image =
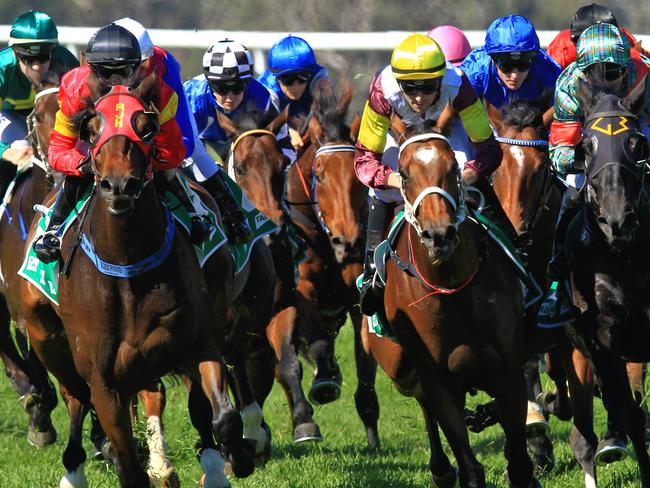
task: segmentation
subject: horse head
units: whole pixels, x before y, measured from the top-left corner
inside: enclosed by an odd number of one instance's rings
[[[443,261],[452,255],[459,242],[458,227],[465,217],[466,209],[461,178],[458,165],[448,139],[434,129],[435,123],[426,121],[421,124],[410,127],[400,134],[399,139],[400,144],[399,173],[402,179],[401,190],[405,204],[405,218],[415,229],[421,241],[427,249],[430,257],[437,261]]]
[[[307,131],[312,147],[316,148],[313,153],[307,152],[306,157],[310,158],[312,179],[310,199],[315,202],[317,216],[328,237],[337,261],[341,263],[350,258],[359,259],[363,251],[363,229],[367,214],[366,201],[367,191],[355,175],[354,168],[355,141],[358,133],[358,115],[353,118],[351,127],[345,123],[347,112],[352,96],[352,90],[348,87],[343,87],[340,97],[331,80],[319,80],[313,94],[314,98],[312,109],[313,117],[308,121]]]
[[[151,157],[153,150],[152,141],[159,131],[158,113],[151,101],[157,94],[157,75],[153,73],[132,90],[123,85],[116,85],[105,95],[96,100],[89,108],[73,117],[79,124],[79,137],[90,145],[90,164],[97,180],[101,194],[107,204],[107,211],[114,216],[129,215],[133,209],[135,200],[152,177]]]
[[[55,117],[59,108],[58,101],[58,89],[60,81],[60,73],[53,71],[49,71],[41,75],[40,79],[35,86],[36,92],[33,109],[32,113],[28,116],[27,121],[28,130],[32,141],[32,146],[35,154],[43,164],[44,170],[49,173],[49,167],[46,166],[47,162],[47,155],[50,142],[51,134],[55,124]]]
[[[255,108],[250,108],[232,119],[217,110],[217,117],[220,125],[233,141],[229,165],[229,173],[234,174],[236,180],[245,192],[253,198],[255,206],[276,223],[280,221],[282,213],[281,206],[281,201],[283,189],[285,158],[275,136],[285,124],[287,119],[287,110],[270,121],[268,113]]]
[[[540,99],[534,101],[516,100],[507,104],[500,110],[488,104],[487,110],[490,121],[495,130],[502,149],[502,162],[493,177],[493,187],[508,217],[524,242],[530,239],[535,225],[554,187],[548,148],[548,126],[550,119],[544,111],[550,102],[550,95],[545,93]]]
[[[622,98],[581,80],[578,89],[578,96],[582,104],[585,122],[583,128],[583,138],[576,150],[576,160],[578,164],[583,160],[586,177],[586,201],[590,225],[595,223],[607,243],[614,248],[622,249],[635,241],[639,228],[645,219],[650,205],[647,193],[647,180],[649,151],[648,142],[641,130],[637,114],[643,102],[645,83],[644,78],[626,97]]]

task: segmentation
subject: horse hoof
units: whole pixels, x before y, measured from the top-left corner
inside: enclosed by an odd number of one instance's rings
[[[536,400],[543,408],[551,414],[556,416],[559,419],[565,421],[570,421],[573,415],[570,404],[560,402],[557,391],[552,391],[550,392],[544,392],[540,394]]]
[[[620,439],[614,438],[607,438],[600,441],[594,456],[594,462],[598,465],[602,466],[623,460],[627,455],[627,447],[625,442]]]
[[[83,462],[75,471],[67,471],[65,475],[61,479],[59,483],[59,488],[87,488],[88,486],[87,479],[85,475]]]
[[[545,436],[550,434],[551,429],[550,425],[546,419],[543,414],[535,411],[531,411],[527,413],[526,426],[526,438],[529,439],[537,437]]]
[[[180,480],[177,473],[175,472],[173,467],[169,466],[165,472],[158,471],[154,473],[149,470],[147,473],[149,477],[151,484],[152,488],[181,488]]]
[[[266,435],[266,442],[261,451],[256,452],[255,459],[255,467],[264,467],[269,460],[271,456],[272,446],[272,435],[270,427],[267,423],[263,421],[261,427],[264,431]]]
[[[553,450],[553,446],[550,440],[547,436],[542,436],[540,437],[532,438],[527,440],[527,450],[533,464],[535,474],[549,473],[554,467],[555,463],[555,459]]]
[[[341,396],[341,387],[335,380],[327,379],[322,379],[320,380],[314,380],[308,394],[308,397],[311,403],[322,405],[335,401]]]
[[[313,422],[309,422],[300,424],[294,428],[294,443],[298,443],[310,441],[314,441],[319,442],[323,440],[321,433],[317,424]]]
[[[457,467],[451,466],[451,469],[445,474],[441,476],[437,476],[430,472],[431,481],[432,485],[436,488],[455,488],[459,486],[458,471]]]
[[[224,458],[230,463],[232,472],[237,478],[244,478],[249,476],[253,473],[255,465],[255,443],[243,438],[227,445],[229,446],[222,445],[222,451]]]
[[[27,439],[28,443],[37,448],[42,448],[52,444],[56,441],[57,437],[57,432],[50,422],[50,428],[45,430],[40,430],[35,427],[31,426],[28,427]]]

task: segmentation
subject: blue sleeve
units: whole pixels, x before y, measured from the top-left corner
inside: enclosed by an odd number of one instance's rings
[[[287,98],[283,95],[274,75],[269,69],[261,75],[256,79],[270,92],[272,102],[277,111],[280,112],[284,109],[287,103]]]
[[[180,66],[171,53],[165,51],[166,74],[163,78],[166,83],[176,92],[178,99],[178,106],[175,118],[181,130],[182,134],[183,142],[186,148],[186,153],[185,157],[190,157],[194,150],[194,137],[191,124],[187,101],[180,76]]]
[[[489,66],[486,66],[486,61],[485,57],[487,56],[481,48],[476,48],[468,54],[468,55],[459,67],[465,74],[472,87],[480,98],[485,98],[486,94],[485,82],[484,81],[488,74]]]
[[[202,80],[194,78],[185,82],[183,86],[188,105],[188,110],[194,118],[198,133],[201,134],[205,129],[207,125],[207,114],[204,106],[205,104],[203,99],[204,95],[202,89]]]

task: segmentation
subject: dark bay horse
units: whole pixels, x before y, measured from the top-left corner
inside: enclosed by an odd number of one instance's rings
[[[281,206],[281,196],[283,191],[286,162],[275,136],[285,123],[287,116],[284,112],[271,120],[268,115],[258,110],[252,109],[232,120],[218,111],[219,123],[233,141],[231,152],[227,165],[228,171],[256,207],[280,227],[280,231],[268,239],[278,279],[276,283],[273,316],[266,330],[268,341],[276,355],[276,379],[284,389],[291,413],[295,442],[322,440],[320,429],[313,419],[313,409],[305,397],[301,384],[302,370],[295,345],[299,333],[297,329],[298,311],[297,313],[293,256],[288,237],[288,230]]]
[[[20,397],[21,404],[29,414],[27,440],[38,448],[53,443],[56,438],[56,431],[50,420],[50,411],[57,405],[56,393],[47,376],[47,372],[36,356],[27,345],[20,308],[19,285],[22,280],[17,273],[23,259],[22,251],[29,227],[35,212],[33,206],[42,202],[52,187],[54,179],[47,164],[47,150],[51,131],[54,126],[54,117],[57,110],[58,75],[53,74],[39,83],[32,113],[27,118],[28,134],[34,153],[32,167],[17,178],[11,190],[11,198],[2,202],[0,224],[0,326],[0,354],[8,377]],[[11,337],[10,324],[12,318],[16,325],[16,336],[25,358],[19,353]]]
[[[225,371],[214,339],[214,327],[225,327],[230,318],[233,287],[233,263],[227,249],[223,246],[214,252],[202,271],[187,235],[175,227],[167,209],[160,202],[151,179],[151,141],[158,129],[157,115],[138,99],[149,100],[156,96],[157,77],[153,73],[129,93],[126,87],[116,87],[81,119],[92,145],[92,167],[97,184],[74,229],[63,237],[62,253],[68,263],[76,239],[74,230],[81,231],[84,252],[78,251],[70,264],[68,276],[62,275],[59,282],[59,305],[55,306],[26,280],[21,285],[22,311],[32,345],[45,366],[55,375],[68,393],[66,400],[71,420],[70,437],[63,458],[68,486],[84,486],[83,464],[85,457],[80,438],[83,419],[91,402],[111,443],[111,451],[122,486],[137,487],[149,486],[149,478],[136,459],[128,407],[134,395],[170,370],[186,371],[194,380],[188,404],[191,421],[202,437],[201,463],[211,486],[228,486],[223,471],[223,459],[216,449],[219,442],[238,476],[248,476],[253,470],[253,447],[242,438],[243,428],[241,416],[231,405],[225,385]],[[100,262],[113,271],[113,275],[99,273]],[[27,243],[32,241],[36,228],[34,221]]]
[[[533,467],[526,451],[525,425],[526,409],[526,388],[522,370],[525,358],[524,353],[523,300],[516,272],[496,246],[467,215],[460,172],[448,140],[426,122],[420,127],[412,127],[401,139],[399,171],[403,181],[406,220],[393,249],[399,259],[388,261],[384,308],[383,312],[399,344],[368,333],[368,344],[377,361],[403,392],[414,395],[419,402],[425,416],[431,451],[429,466],[433,485],[446,488],[457,485],[457,476],[442,448],[438,431],[440,425],[459,465],[459,486],[486,487],[484,471],[471,449],[463,413],[466,392],[470,388],[481,388],[496,398],[501,422],[506,438],[505,452],[508,463],[508,475],[510,486],[523,487],[540,486],[533,476]]]
[[[648,195],[648,142],[641,132],[637,114],[643,106],[645,79],[641,79],[629,95],[622,99],[594,85],[579,82],[578,93],[585,120],[583,132],[584,138],[577,152],[584,154],[586,182],[584,188],[586,204],[573,239],[571,286],[573,302],[578,311],[578,318],[568,329],[577,347],[590,359],[602,393],[603,402],[607,411],[607,431],[597,446],[592,426],[585,426],[582,442],[589,457],[599,463],[615,462],[625,456],[627,435],[631,439],[639,468],[641,486],[650,487],[650,460],[645,446],[644,431],[645,418],[643,410],[634,400],[626,374],[625,360],[646,363],[650,357],[650,321],[650,259],[647,250],[650,239],[650,199]]]

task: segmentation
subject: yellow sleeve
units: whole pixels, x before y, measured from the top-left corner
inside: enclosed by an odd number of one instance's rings
[[[459,112],[462,124],[471,141],[475,143],[481,142],[489,138],[493,134],[487,114],[480,100],[478,98],[474,103]]]
[[[384,116],[379,114],[372,109],[366,100],[361,121],[358,140],[366,148],[379,154],[383,153],[386,143],[387,134],[390,128],[390,119]]]
[[[60,134],[66,136],[75,138],[79,136],[76,128],[72,121],[65,115],[60,108],[55,115],[55,123],[54,130]]]
[[[165,107],[161,111],[159,117],[159,122],[161,125],[171,119],[175,117],[177,111],[178,105],[178,97],[174,91]]]

